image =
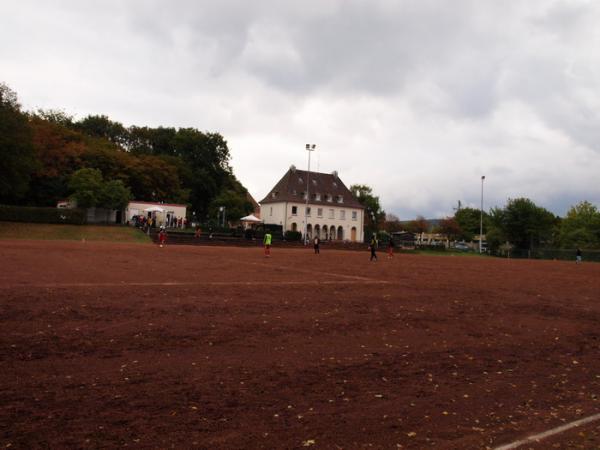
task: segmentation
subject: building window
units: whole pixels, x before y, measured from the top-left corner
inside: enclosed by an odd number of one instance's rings
[[[345,210],[340,210],[340,220],[345,220],[346,212]]]
[[[317,183],[317,182],[314,178],[312,181],[313,185],[315,185],[316,187]]]
[[[297,215],[297,206],[292,206],[292,215]]]
[[[303,179],[301,177],[299,178],[298,179],[299,184],[302,184],[303,183]]]
[[[307,199],[307,194],[306,192],[302,192],[301,195],[301,196],[303,199]]]
[[[311,207],[307,207],[306,210],[306,215],[309,216],[311,215]]]
[[[297,196],[297,191],[295,190],[293,190],[292,193],[293,196]]]
[[[326,194],[326,201],[328,202],[332,202],[332,196],[330,194]]]
[[[274,215],[273,214],[273,207],[270,207],[270,216]]]
[[[357,220],[357,211],[352,211],[352,220],[355,221]]]
[[[329,209],[329,217],[330,219],[334,219],[335,218],[334,209]]]
[[[323,208],[318,208],[317,211],[317,217],[322,217],[323,215]]]
[[[337,197],[337,202],[339,203],[343,203],[343,196],[339,195]]]
[[[316,193],[316,195],[315,200],[320,201],[321,199],[321,195],[320,193]]]

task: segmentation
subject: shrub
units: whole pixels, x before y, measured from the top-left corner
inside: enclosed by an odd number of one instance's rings
[[[66,209],[46,207],[27,207],[0,205],[0,220],[4,221],[38,223],[52,223],[75,224],[81,225],[86,223],[86,211],[82,209]]]
[[[302,237],[302,235],[300,232],[296,231],[288,231],[290,230],[286,231],[284,236],[286,241],[300,241]]]

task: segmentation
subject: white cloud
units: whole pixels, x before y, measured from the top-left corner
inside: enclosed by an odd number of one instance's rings
[[[1,78],[17,91],[26,108],[61,108],[78,115],[105,114],[128,125],[190,126],[222,133],[229,143],[235,172],[255,197],[261,198],[291,164],[306,167],[305,143],[316,143],[319,151],[312,161],[323,171],[338,170],[344,182],[371,184],[387,210],[405,218],[450,214],[457,201],[478,206],[481,174],[486,174],[485,191],[487,206],[503,205],[508,197],[526,196],[557,213],[564,213],[570,204],[586,199],[600,205],[600,186],[595,179],[600,167],[600,52],[600,4],[588,1],[475,2],[471,1],[312,1],[284,3],[273,1],[80,2],[70,1],[38,2],[23,0],[4,6],[0,38]]]

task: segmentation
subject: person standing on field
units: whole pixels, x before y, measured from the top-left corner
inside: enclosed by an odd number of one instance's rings
[[[315,254],[319,254],[320,252],[320,240],[318,236],[315,236],[314,241],[314,252]]]
[[[265,257],[270,257],[270,251],[272,240],[272,235],[268,232],[266,232],[264,236],[263,242],[264,246]]]
[[[581,263],[582,259],[582,253],[579,247],[577,247],[576,250],[576,264],[577,264]]]
[[[391,258],[393,258],[393,252],[394,244],[393,237],[390,233],[387,249],[388,249],[388,259]]]
[[[370,261],[373,261],[373,259],[378,260],[376,253],[376,251],[378,244],[377,238],[375,233],[374,232],[370,241],[370,245],[369,246],[371,253]]]
[[[162,227],[161,225],[159,235],[159,242],[161,249],[165,244],[166,246],[166,231],[163,225]]]

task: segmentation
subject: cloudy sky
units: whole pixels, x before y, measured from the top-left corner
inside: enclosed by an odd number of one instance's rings
[[[191,127],[220,133],[228,140],[235,174],[259,201],[292,164],[303,169],[308,165],[305,143],[317,144],[310,169],[328,173],[336,169],[345,183],[371,185],[386,211],[408,220],[419,214],[432,218],[450,214],[457,201],[479,207],[481,176],[485,175],[484,207],[503,206],[508,198],[526,197],[560,215],[577,202],[587,199],[600,207],[600,2],[593,0],[538,1],[320,0],[287,1],[273,0],[157,1],[153,0],[56,1],[4,0],[0,20],[0,79],[16,91],[25,109],[62,109],[78,118],[101,113],[126,125]]]

